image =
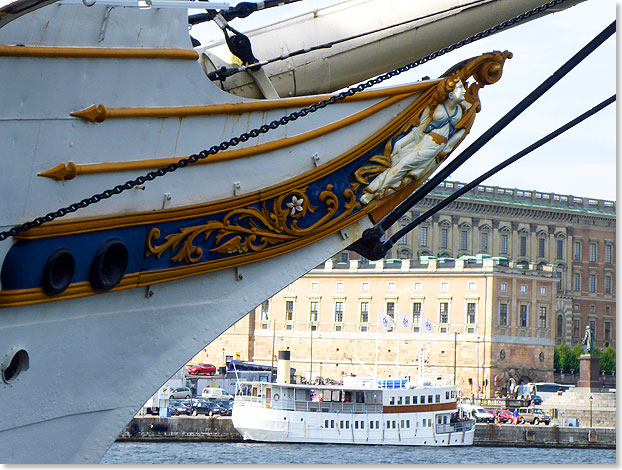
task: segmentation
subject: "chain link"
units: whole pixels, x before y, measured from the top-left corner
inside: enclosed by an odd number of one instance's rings
[[[469,37],[431,53],[412,62],[359,84],[337,94],[294,112],[235,137],[200,152],[181,159],[164,167],[157,169],[85,199],[25,223],[13,227],[6,231],[0,232],[0,241],[59,218],[118,194],[182,168],[222,151],[265,133],[310,114],[400,74],[410,70],[433,59],[496,33],[560,4],[567,0],[553,0],[549,2]]]

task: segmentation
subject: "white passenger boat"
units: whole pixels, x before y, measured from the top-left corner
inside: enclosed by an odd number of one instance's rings
[[[288,351],[280,351],[279,356],[279,375],[276,383],[254,382],[240,384],[247,393],[236,395],[232,416],[233,425],[246,440],[268,442],[408,445],[419,446],[463,446],[473,444],[475,420],[462,417],[458,404],[457,388],[451,382],[440,377],[420,377],[416,380],[398,379],[379,380],[345,377],[340,385],[303,385],[286,383],[290,373],[280,371],[282,363],[288,363]]]
[[[188,7],[208,9],[225,31],[228,4],[163,0],[6,0],[0,2],[0,81],[2,85],[0,207],[0,463],[97,463],[148,397],[202,348],[261,302],[351,243],[414,190],[463,139],[481,108],[480,89],[499,80],[508,52],[487,53],[460,64],[443,77],[397,87],[358,91],[327,101],[329,92],[413,61],[417,57],[539,5],[540,1],[490,0],[435,2],[342,1],[337,7],[313,11],[249,34],[253,52],[260,59],[282,58],[265,64],[246,63],[216,46],[193,48],[188,28]],[[367,190],[371,181],[392,167],[394,145],[408,134],[414,143],[422,139],[436,149],[417,174]],[[423,125],[441,104],[453,109],[449,121],[432,132]],[[315,45],[332,40],[335,45],[288,59],[286,52]],[[567,0],[559,8],[577,3]]]

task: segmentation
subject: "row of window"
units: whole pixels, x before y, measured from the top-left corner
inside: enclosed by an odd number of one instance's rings
[[[339,420],[338,424],[335,420],[330,420],[326,419],[324,422],[324,429],[333,429],[338,425],[339,429],[350,429],[350,421],[346,420]],[[352,424],[354,429],[365,429],[365,420],[354,420]],[[399,429],[410,429],[411,424],[409,419],[401,419],[399,425]],[[369,420],[369,429],[374,429],[379,430],[381,429],[379,420]],[[385,429],[397,429],[397,420],[386,420],[386,425]],[[422,421],[422,427],[432,427],[432,419],[424,418]],[[438,415],[437,417],[440,424],[447,424],[447,415]]]
[[[422,291],[423,284],[420,280],[413,283],[413,291]],[[449,281],[440,281],[440,291],[449,291]],[[396,283],[393,281],[387,281],[387,291],[392,292],[396,290]],[[467,281],[468,290],[477,290],[477,281]],[[337,281],[335,285],[336,291],[340,292],[344,291],[344,282]],[[311,281],[311,291],[319,291],[319,281]],[[361,284],[361,291],[369,291],[369,282],[363,281]],[[290,289],[294,290],[294,285],[290,283]]]
[[[414,395],[410,396],[399,396],[397,397],[393,396],[389,397],[389,405],[410,405],[412,401],[412,405],[422,404],[426,404],[426,395]],[[427,397],[427,404],[437,403],[441,403],[441,395],[437,394],[433,395],[429,394]],[[445,391],[445,400],[455,399],[455,391]]]
[[[518,256],[528,257],[528,235],[520,235],[519,240],[519,251]],[[546,251],[547,237],[538,237],[537,246],[537,258],[546,258]],[[480,253],[489,253],[489,232],[480,232]],[[449,249],[449,229],[445,228],[441,228],[440,233],[440,249]],[[509,234],[502,234],[500,237],[500,254],[506,255],[509,254]],[[460,230],[460,250],[465,251],[469,251],[469,245],[468,240],[469,234],[469,230]],[[556,239],[556,255],[555,259],[560,260],[565,259],[564,250],[564,240]],[[582,241],[574,241],[573,258],[576,261],[582,261]],[[589,262],[597,262],[597,242],[589,242]],[[605,264],[613,264],[613,244],[605,244]],[[428,227],[422,226],[420,229],[420,244],[423,248],[428,246]],[[401,242],[406,243],[405,235]]]
[[[521,284],[519,287],[521,295],[522,294],[528,294],[528,285],[526,284]],[[506,282],[501,282],[500,285],[500,291],[504,293],[508,292],[508,283]],[[541,286],[539,292],[540,292],[540,296],[547,296],[548,290],[546,286]]]
[[[556,324],[556,333],[555,331],[556,338],[564,338],[564,324],[565,324],[563,315],[557,315]],[[607,320],[603,322],[603,341],[610,341],[612,334],[612,322]],[[579,338],[582,336],[581,321],[580,319],[574,319],[572,323],[573,327],[572,338]],[[590,319],[589,324],[592,331],[596,332],[596,321]],[[595,336],[599,336],[598,334]]]
[[[530,303],[522,303],[518,305],[518,309],[516,321],[516,326],[523,328],[529,328],[529,311]],[[498,312],[498,322],[499,326],[510,326],[509,304],[506,302],[500,302]],[[539,305],[538,307],[537,328],[548,328],[548,310],[547,306]]]
[[[575,241],[573,249],[573,257],[574,261],[582,261],[582,241]],[[588,262],[597,262],[597,242],[589,242],[589,253]],[[604,260],[606,264],[613,264],[613,244],[605,244],[605,253]]]
[[[574,292],[581,292],[581,285],[582,277],[581,272],[573,272],[573,282],[572,287]],[[588,291],[591,293],[597,293],[597,274],[591,273],[588,278]],[[612,276],[608,274],[604,276],[604,294],[612,294]]]

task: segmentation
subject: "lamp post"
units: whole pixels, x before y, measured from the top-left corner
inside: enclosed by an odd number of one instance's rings
[[[590,406],[590,428],[592,428],[592,414],[593,396],[591,395],[589,396]]]

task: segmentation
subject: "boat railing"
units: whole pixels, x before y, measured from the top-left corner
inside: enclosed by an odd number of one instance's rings
[[[237,395],[235,401],[241,405],[252,405],[277,409],[296,411],[321,412],[344,413],[377,413],[382,411],[382,404],[378,403],[331,402],[299,400],[281,399],[277,401],[263,397],[255,396],[243,396]]]
[[[445,434],[450,433],[467,431],[471,430],[474,424],[475,423],[471,420],[467,421],[464,421],[446,424],[436,424],[436,434]]]

